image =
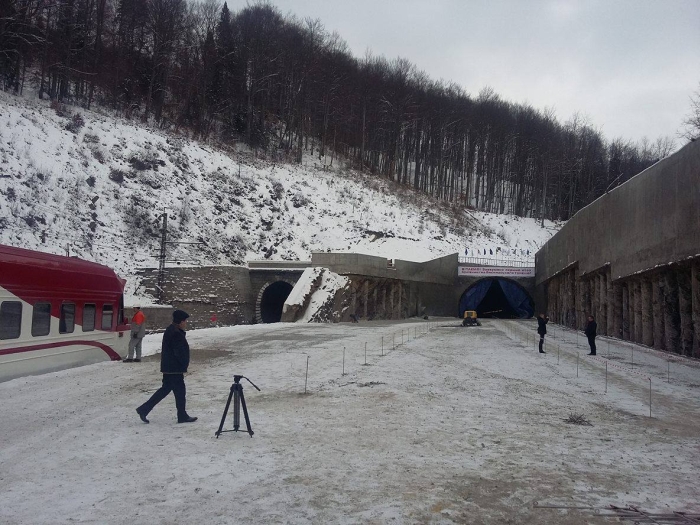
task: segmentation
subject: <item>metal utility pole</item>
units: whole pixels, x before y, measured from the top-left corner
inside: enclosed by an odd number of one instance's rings
[[[166,255],[167,233],[167,212],[164,212],[161,216],[163,220],[162,225],[162,232],[159,259],[159,266],[157,279],[158,299],[158,304],[163,304],[165,299],[164,294],[164,279]]]

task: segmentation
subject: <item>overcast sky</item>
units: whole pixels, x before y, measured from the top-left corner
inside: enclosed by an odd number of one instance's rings
[[[283,13],[320,19],[328,31],[337,31],[349,45],[355,56],[363,57],[367,51],[390,58],[405,57],[433,78],[455,81],[475,97],[484,86],[490,86],[505,99],[516,102],[527,102],[540,109],[553,108],[562,123],[578,111],[608,138],[623,137],[637,141],[643,137],[675,136],[690,108],[689,98],[700,86],[700,0],[270,0]],[[236,12],[246,4],[246,0],[229,0],[229,7]]]

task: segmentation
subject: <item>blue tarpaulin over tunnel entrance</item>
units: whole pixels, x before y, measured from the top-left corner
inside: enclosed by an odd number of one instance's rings
[[[518,284],[507,279],[499,278],[482,279],[465,291],[460,300],[459,307],[460,319],[466,310],[476,310],[479,317],[514,318],[531,318],[534,314],[533,302],[528,293]]]

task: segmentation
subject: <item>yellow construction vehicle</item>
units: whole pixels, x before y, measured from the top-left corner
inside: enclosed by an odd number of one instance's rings
[[[462,326],[482,326],[478,319],[476,311],[464,311]]]

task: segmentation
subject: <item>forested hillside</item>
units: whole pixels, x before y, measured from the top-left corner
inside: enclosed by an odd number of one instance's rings
[[[577,115],[561,124],[550,111],[508,102],[486,87],[475,97],[453,84],[431,79],[408,60],[352,56],[340,35],[327,33],[320,21],[283,16],[271,3],[252,3],[236,13],[212,0],[201,3],[183,0],[4,0],[0,9],[0,77],[6,91],[37,90],[39,97],[89,107],[99,104],[130,118],[138,119],[203,140],[231,144],[241,140],[269,158],[300,162],[305,154],[333,163],[340,156],[351,161],[354,167],[444,200],[485,211],[564,220],[615,185],[619,184],[670,152],[674,144],[667,138],[635,145],[621,138],[607,140],[593,125]]]
[[[305,154],[302,165],[279,163],[257,158],[243,145],[235,151],[224,151],[156,129],[131,123],[97,111],[89,111],[53,102],[26,99],[0,92],[0,243],[78,257],[108,265],[128,280],[127,297],[143,295],[136,269],[157,266],[165,216],[167,212],[167,264],[202,265],[241,264],[254,259],[285,260],[310,260],[313,250],[364,253],[381,257],[421,261],[454,253],[497,259],[529,259],[561,225],[547,221],[469,211],[460,206],[450,206],[396,184],[348,169],[346,164],[325,169],[317,160]]]

